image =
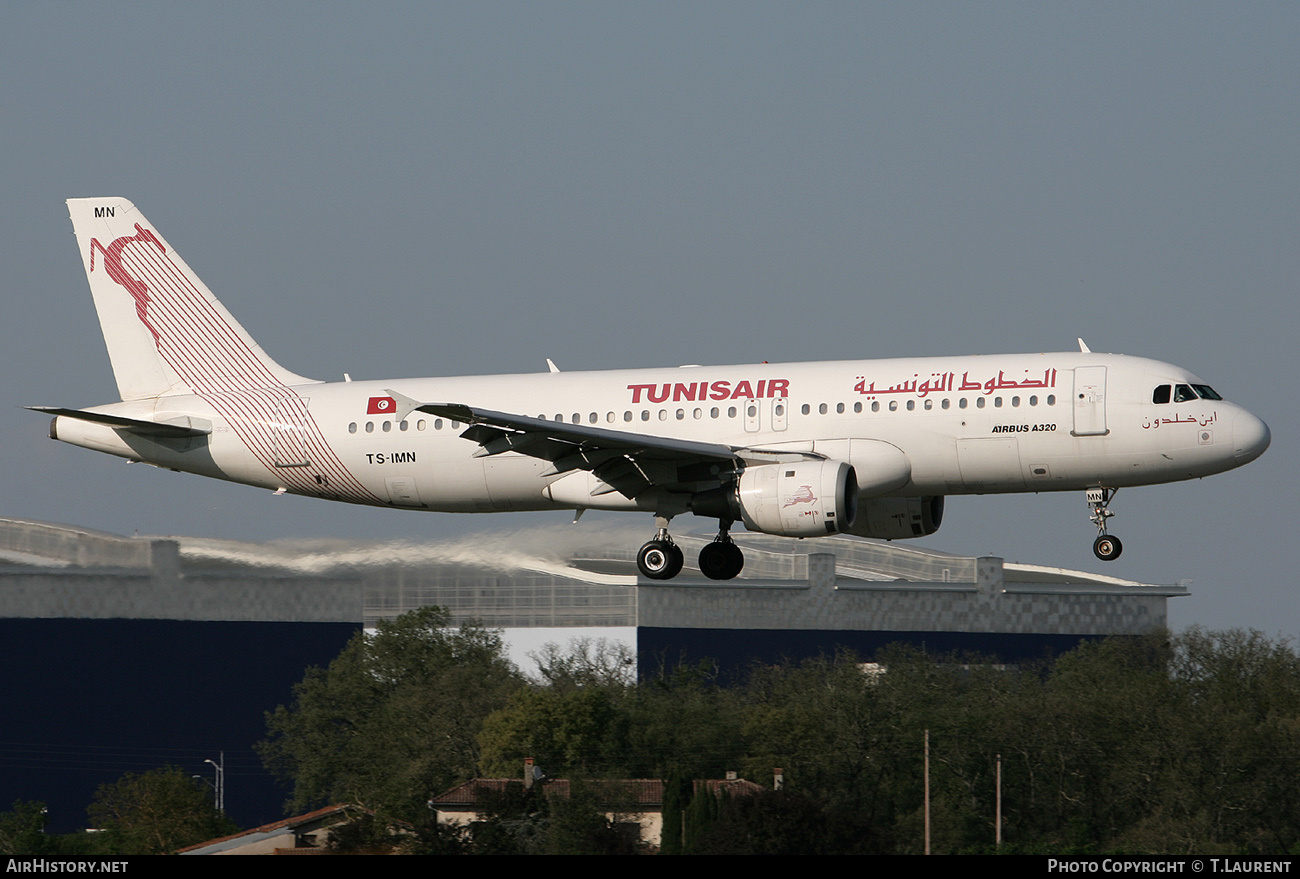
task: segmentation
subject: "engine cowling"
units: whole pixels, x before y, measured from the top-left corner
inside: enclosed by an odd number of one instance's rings
[[[904,539],[920,537],[935,533],[939,528],[943,518],[944,496],[927,497],[859,499],[856,519],[848,532],[856,536],[881,539]]]
[[[793,537],[810,537],[848,531],[854,523],[858,497],[856,473],[851,465],[837,460],[817,460],[786,464],[768,464],[746,468],[739,478],[731,505],[737,518],[743,522],[748,530]]]

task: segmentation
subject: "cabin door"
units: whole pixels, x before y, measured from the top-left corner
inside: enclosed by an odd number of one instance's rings
[[[1074,424],[1072,436],[1099,436],[1108,434],[1105,407],[1106,385],[1106,366],[1101,366],[1077,367],[1074,371],[1074,383],[1073,404]]]

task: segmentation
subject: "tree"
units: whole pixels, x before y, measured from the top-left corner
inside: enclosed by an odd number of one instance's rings
[[[51,847],[45,829],[48,819],[47,811],[44,803],[19,800],[14,802],[11,812],[0,814],[0,852],[9,855],[28,856],[49,854]]]
[[[359,804],[384,815],[419,821],[429,795],[478,774],[479,756],[477,737],[484,718],[524,684],[521,676],[507,658],[499,634],[471,624],[452,630],[445,609],[428,607],[379,623],[374,634],[358,633],[328,669],[312,668],[295,688],[293,703],[268,713],[269,738],[258,746],[268,767],[294,788],[289,808],[299,811],[335,802]]]
[[[238,827],[213,807],[209,790],[179,768],[168,767],[141,774],[128,773],[116,782],[101,785],[88,809],[90,824],[105,831],[110,852],[116,854],[167,854],[189,845],[236,832]]]

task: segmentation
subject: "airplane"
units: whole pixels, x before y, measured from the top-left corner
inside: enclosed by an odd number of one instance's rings
[[[719,520],[717,537],[698,554],[698,569],[710,579],[730,580],[743,570],[744,556],[728,532],[739,521],[747,530],[800,538],[840,533],[889,540],[932,535],[942,523],[945,495],[1083,490],[1097,534],[1093,552],[1107,562],[1121,555],[1122,542],[1108,532],[1109,504],[1119,488],[1201,478],[1244,465],[1263,454],[1272,439],[1266,423],[1179,366],[1133,356],[1092,353],[1080,338],[1078,352],[562,372],[551,363],[539,373],[326,383],[294,374],[270,358],[132,203],[122,198],[85,198],[67,202],[122,402],[86,408],[28,407],[53,416],[49,433],[54,439],[135,461],[293,494],[372,506],[447,512],[550,510],[621,510],[653,514],[657,533],[638,551],[637,566],[647,580],[669,580],[682,570],[685,556],[669,535],[669,520],[687,513]]]

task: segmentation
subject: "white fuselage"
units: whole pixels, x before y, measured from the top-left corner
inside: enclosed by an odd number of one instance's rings
[[[586,472],[543,476],[548,462],[513,452],[476,458],[477,444],[459,436],[466,426],[415,411],[401,421],[371,405],[392,389],[418,400],[473,401],[474,406],[637,434],[712,442],[739,447],[820,452],[839,441],[858,438],[887,442],[902,451],[911,467],[907,484],[878,494],[892,497],[1061,490],[1152,484],[1201,477],[1242,465],[1264,451],[1268,429],[1251,413],[1224,399],[1153,403],[1153,389],[1161,385],[1201,385],[1200,380],[1177,366],[1130,356],[1084,353],[1057,353],[552,373],[305,384],[269,401],[248,392],[173,397],[96,407],[96,411],[165,422],[184,415],[212,421],[212,435],[201,440],[157,440],[126,434],[107,426],[60,418],[54,428],[59,439],[163,466],[298,494],[348,501],[438,511],[479,512],[568,508],[641,509],[635,501],[616,492],[595,496],[586,490]]]

